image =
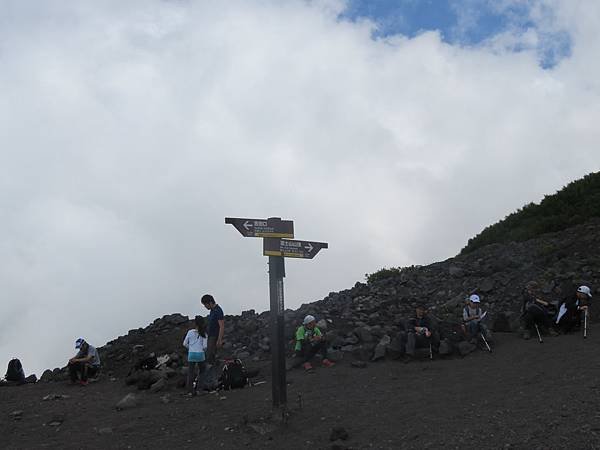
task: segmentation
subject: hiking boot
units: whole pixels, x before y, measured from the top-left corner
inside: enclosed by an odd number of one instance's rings
[[[86,386],[88,385],[88,381],[80,380],[79,383],[82,386]]]
[[[411,362],[413,359],[414,358],[410,355],[406,354],[401,358],[402,362],[406,364],[407,363]]]
[[[314,370],[312,364],[309,362],[305,362],[303,365],[304,370],[307,371],[312,371]]]
[[[523,333],[523,339],[528,340],[531,338],[531,332],[529,330],[525,330]]]
[[[329,368],[334,366],[336,364],[334,363],[328,359],[323,359],[322,364],[324,367]]]
[[[559,333],[553,328],[549,328],[548,331],[550,336],[554,337],[559,336]]]

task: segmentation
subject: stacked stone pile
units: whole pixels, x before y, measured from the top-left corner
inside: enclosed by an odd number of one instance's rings
[[[312,314],[319,319],[318,325],[327,332],[332,359],[371,360],[398,356],[401,349],[397,338],[418,302],[426,304],[432,316],[439,320],[442,333],[446,339],[439,353],[469,352],[464,345],[459,345],[459,320],[466,296],[474,292],[481,296],[483,309],[488,311],[487,325],[498,331],[514,331],[518,326],[522,290],[527,281],[536,280],[542,287],[542,294],[546,300],[555,301],[572,294],[578,285],[585,284],[596,290],[600,288],[600,220],[594,219],[583,224],[557,233],[547,234],[527,242],[489,245],[474,252],[429,265],[404,268],[391,276],[369,283],[358,283],[350,289],[330,294],[320,301],[304,304],[296,310],[285,310],[286,334],[291,343],[294,331],[305,315]],[[106,372],[124,378],[137,361],[152,352],[158,355],[170,355],[167,367],[180,372],[185,364],[185,349],[180,345],[190,325],[188,317],[176,313],[156,320],[147,327],[133,330],[99,348]],[[226,316],[226,333],[223,355],[243,359],[247,364],[270,358],[269,313],[250,310],[236,316]],[[64,378],[64,369],[44,373],[42,381]],[[591,307],[591,320],[600,319],[600,307]],[[174,377],[170,372],[162,378]]]

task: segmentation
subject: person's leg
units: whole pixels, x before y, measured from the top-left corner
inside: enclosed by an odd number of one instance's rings
[[[77,369],[77,364],[79,363],[73,363],[69,362],[68,367],[69,375],[71,382],[75,383],[76,382],[78,378]]]
[[[209,336],[207,341],[206,358],[206,362],[212,365],[214,365],[216,361],[217,340],[217,336]]]
[[[198,370],[198,374],[196,380],[196,385],[194,390],[194,394],[198,391],[200,387],[204,386],[204,381],[206,373],[206,363],[204,362],[200,362],[198,363],[197,364]]]
[[[89,368],[88,364],[84,363],[81,363],[82,367],[81,368],[81,382],[83,383],[87,383],[88,375],[88,368]]]
[[[417,337],[416,339],[416,334],[413,332],[409,332],[407,336],[406,349],[406,354],[412,357],[413,356],[415,355],[416,343]]]
[[[186,387],[188,393],[193,393],[193,383],[195,379],[196,375],[196,367],[197,363],[193,362],[189,362],[187,378]]]
[[[531,336],[531,331],[534,327],[534,320],[532,314],[528,311],[526,311],[523,316],[522,319],[523,333],[523,337],[528,340]]]
[[[87,377],[90,378],[95,378],[99,373],[99,367],[97,366],[88,366],[87,373]]]
[[[316,344],[310,343],[306,342],[308,343],[303,343],[302,348],[303,361],[304,363],[308,362],[318,353],[319,349],[320,348],[318,343]]]
[[[466,326],[468,335],[468,339],[472,339],[477,337],[477,334],[479,330],[479,325],[477,321],[473,320],[471,321],[466,323]]]
[[[431,332],[430,342],[434,351],[437,352],[439,351],[440,341],[440,336],[438,331],[436,330],[435,330]]]

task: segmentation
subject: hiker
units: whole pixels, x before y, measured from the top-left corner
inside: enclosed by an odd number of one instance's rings
[[[208,316],[208,333],[206,353],[206,360],[209,364],[214,365],[216,361],[216,357],[217,349],[221,348],[223,344],[224,328],[224,314],[222,309],[215,301],[212,295],[206,294],[201,297],[201,302],[210,312]]]
[[[555,322],[559,330],[563,333],[567,333],[574,329],[577,329],[581,327],[582,314],[587,314],[589,301],[592,297],[591,290],[588,286],[582,285],[577,288],[575,295],[568,297],[561,302],[560,307]]]
[[[100,358],[97,349],[88,343],[82,338],[78,338],[75,343],[75,347],[79,352],[72,358],[68,361],[68,367],[70,379],[73,384],[78,382],[82,385],[87,385],[88,378],[94,378],[99,373],[100,367]]]
[[[526,286],[523,292],[522,316],[523,338],[527,340],[531,338],[532,331],[537,327],[536,332],[548,331],[552,336],[556,336],[557,333],[552,326],[551,318],[553,305],[549,302],[540,299],[537,294],[539,287],[537,282],[531,280]],[[541,333],[539,337],[541,339]]]
[[[415,316],[409,320],[407,330],[406,355],[405,361],[409,361],[410,359],[414,358],[416,349],[430,347],[430,357],[432,357],[432,353],[434,349],[437,351],[440,342],[438,333],[433,327],[432,321],[427,315],[426,309],[422,304],[415,307]]]
[[[477,343],[477,339],[479,332],[488,343],[491,339],[491,334],[486,326],[482,322],[484,315],[482,312],[480,305],[481,301],[480,297],[476,294],[471,294],[468,300],[468,304],[463,308],[463,324],[466,336],[473,343]]]
[[[316,318],[311,315],[306,315],[301,326],[299,326],[295,334],[295,351],[298,364],[302,364],[303,368],[308,371],[312,371],[313,367],[310,361],[317,354],[321,354],[322,358],[322,365],[325,367],[331,367],[335,364],[327,358],[327,343],[324,336],[319,328],[316,324]]]
[[[206,326],[203,316],[196,316],[194,320],[195,328],[188,331],[182,345],[188,349],[188,364],[189,362],[187,381],[187,390],[190,395],[196,395],[200,383],[200,379],[205,369],[205,354],[207,346]]]

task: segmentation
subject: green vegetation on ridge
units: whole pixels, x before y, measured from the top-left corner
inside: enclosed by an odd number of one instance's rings
[[[555,194],[544,197],[540,204],[531,203],[516,211],[497,223],[487,227],[475,237],[470,239],[467,244],[462,250],[460,254],[466,254],[486,245],[497,243],[505,243],[513,241],[523,241],[531,239],[545,233],[560,231],[580,223],[584,222],[592,217],[600,217],[600,172],[595,172],[587,175],[581,179],[572,182]]]

